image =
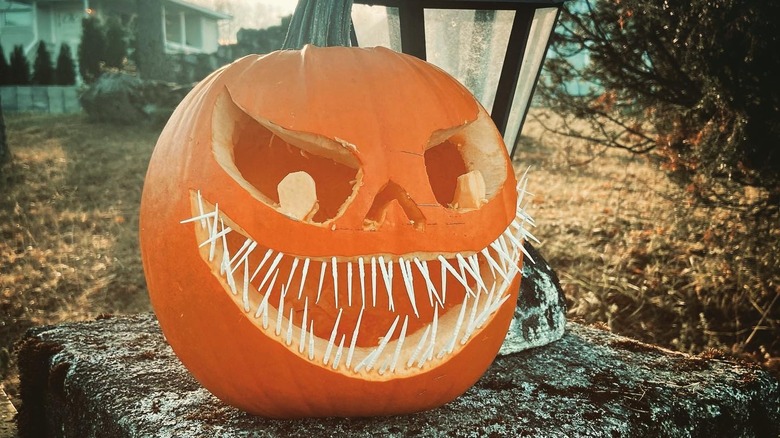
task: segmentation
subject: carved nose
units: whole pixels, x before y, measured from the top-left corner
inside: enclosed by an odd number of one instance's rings
[[[390,180],[376,195],[370,208],[364,220],[364,229],[371,230],[381,229],[384,226],[399,226],[408,224],[419,230],[423,230],[425,225],[425,218],[418,206],[405,190],[400,185]]]

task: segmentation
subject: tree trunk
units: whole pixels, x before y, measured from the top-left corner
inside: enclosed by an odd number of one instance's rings
[[[137,11],[138,9],[136,61],[141,78],[148,80],[152,79],[173,81],[172,69],[168,66],[169,62],[165,52],[164,21],[162,0],[137,0]]]

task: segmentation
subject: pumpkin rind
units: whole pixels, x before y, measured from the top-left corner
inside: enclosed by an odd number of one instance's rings
[[[441,254],[477,254],[506,232],[517,216],[514,176],[503,146],[486,153],[502,154],[498,179],[486,181],[493,191],[479,208],[460,210],[440,205],[424,171],[426,148],[452,134],[478,126],[462,135],[500,143],[500,136],[494,127],[482,128],[487,115],[466,89],[442,71],[419,60],[384,49],[317,48],[309,46],[300,51],[282,51],[263,56],[248,56],[212,74],[192,91],[174,113],[158,141],[147,173],[141,207],[141,249],[152,303],[168,342],[196,379],[225,402],[257,414],[274,417],[387,415],[420,411],[444,404],[469,388],[488,367],[502,343],[514,310],[511,305],[502,305],[459,350],[432,366],[399,376],[370,376],[333,369],[316,360],[309,361],[266,333],[239,307],[240,299],[231,296],[216,267],[199,250],[192,224],[181,222],[198,214],[193,209],[194,192],[218,208],[247,237],[281,254],[344,263],[379,255],[396,259]],[[229,99],[237,110],[283,135],[300,136],[312,135],[342,145],[360,167],[354,193],[337,216],[319,224],[284,215],[252,194],[215,159],[213,124],[219,99]],[[410,214],[395,202],[383,212],[382,223],[371,228],[365,223],[377,195],[391,182],[402,188],[425,219],[424,227],[410,222]],[[501,284],[509,304],[515,302],[520,275],[513,276],[511,285]],[[408,315],[417,312],[399,298],[397,307]],[[387,315],[375,330],[378,334],[387,329]],[[427,301],[424,287],[419,287],[417,302]],[[431,309],[420,309],[419,318],[431,318]],[[357,311],[350,306],[348,317],[354,319]],[[331,304],[328,296],[321,305]]]

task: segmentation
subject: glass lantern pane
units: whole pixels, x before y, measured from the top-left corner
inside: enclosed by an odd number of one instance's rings
[[[524,115],[529,104],[537,73],[541,67],[550,34],[556,20],[557,8],[545,8],[536,10],[531,26],[523,60],[504,136],[505,143],[510,153],[519,135]]]
[[[448,72],[466,86],[489,112],[492,108],[514,17],[514,11],[426,9],[424,12],[427,60]]]
[[[362,5],[364,4],[354,4],[352,8],[352,18],[359,47],[369,47],[382,46],[390,48],[397,51],[401,51],[400,25],[398,8],[393,7]]]

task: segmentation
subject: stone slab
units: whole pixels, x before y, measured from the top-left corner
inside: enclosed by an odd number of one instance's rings
[[[562,339],[542,347],[499,356],[480,381],[460,398],[438,409],[412,415],[379,418],[272,420],[252,416],[219,402],[187,373],[163,338],[153,314],[31,329],[21,343],[19,355],[22,404],[18,418],[20,436],[93,437],[316,437],[323,436],[356,437],[390,436],[395,437],[502,437],[539,436],[638,437],[643,436],[780,437],[780,383],[764,371],[751,366],[710,357],[696,357],[673,352],[570,322]]]

